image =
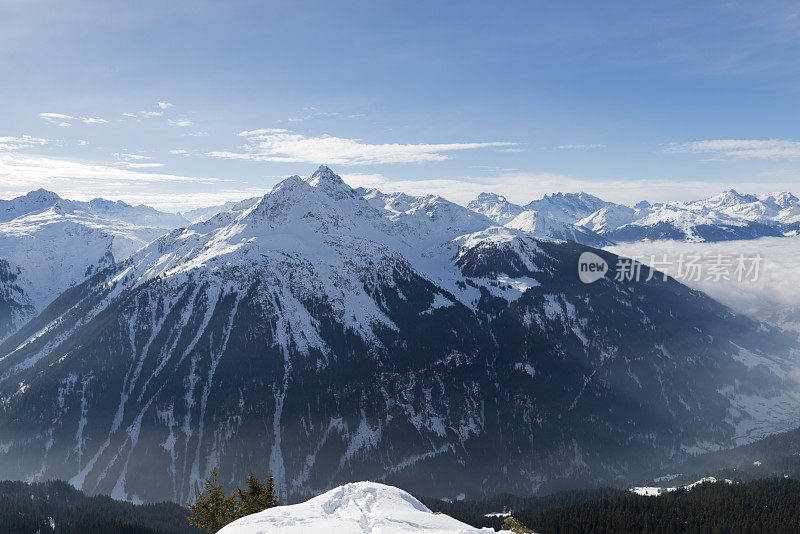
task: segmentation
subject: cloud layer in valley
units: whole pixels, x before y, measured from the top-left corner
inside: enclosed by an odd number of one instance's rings
[[[695,256],[701,257],[700,263],[708,265],[720,255],[737,257],[741,255],[747,257],[761,256],[757,279],[753,281],[730,279],[713,280],[703,275],[699,281],[685,280],[680,281],[705,293],[736,310],[756,318],[771,320],[780,311],[800,310],[800,237],[764,238],[754,240],[713,243],[691,243],[671,241],[638,242],[617,245],[609,248],[615,253],[635,259],[649,265],[654,257],[658,263],[665,258],[670,265],[677,266],[679,259]]]

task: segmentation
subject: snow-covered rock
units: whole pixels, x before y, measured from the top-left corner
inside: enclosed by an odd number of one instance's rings
[[[467,208],[482,214],[499,223],[504,224],[510,221],[524,211],[524,208],[508,201],[504,196],[493,193],[481,192],[478,197],[467,205]]]
[[[4,327],[0,317],[0,341],[45,307],[58,295],[111,264],[125,259],[135,251],[176,227],[183,226],[188,222],[183,217],[158,211],[148,206],[131,206],[125,203],[95,199],[89,202],[80,202],[63,199],[53,192],[41,189],[11,200],[0,200],[0,260],[7,262],[7,269],[14,274],[13,280],[6,277],[0,277],[0,302],[19,310]]]
[[[553,237],[595,246],[603,240],[625,242],[668,239],[695,242],[706,242],[798,235],[800,231],[800,199],[787,191],[757,196],[738,193],[734,190],[728,190],[709,198],[695,201],[653,204],[643,201],[632,207],[605,201],[586,193],[575,193],[547,195],[524,206],[511,203],[501,195],[483,192],[467,206],[506,226],[532,231],[538,237]],[[549,228],[545,233],[540,230],[544,227]],[[564,226],[556,228],[557,222]]]
[[[640,214],[640,210],[617,204],[614,204],[604,207],[577,222],[577,224],[598,233],[605,234],[613,231],[636,220]]]
[[[731,485],[735,482],[729,479],[718,479],[714,477],[704,477],[694,482],[681,486],[664,487],[650,486],[646,486],[634,487],[629,490],[632,493],[643,496],[657,496],[683,489],[689,491],[702,484],[710,483],[709,484],[723,483]]]
[[[468,208],[487,217],[496,223],[511,228],[523,231],[537,238],[570,241],[590,246],[600,247],[610,245],[611,241],[597,234],[590,229],[564,221],[573,216],[566,213],[576,211],[584,201],[591,206],[596,205],[600,200],[585,194],[577,195],[554,195],[537,202],[550,213],[556,213],[555,217],[511,203],[504,196],[491,193],[482,193],[468,204]]]
[[[477,529],[443,514],[435,514],[410,494],[395,487],[373,482],[358,482],[343,485],[302,503],[292,505],[276,507],[239,519],[220,530],[218,534],[305,534],[309,533],[342,534],[393,534],[410,533],[433,534],[469,534],[483,532],[495,532],[492,528]]]
[[[601,209],[579,222],[614,241],[634,241],[667,239],[694,242],[708,242],[792,235],[800,229],[800,204],[797,197],[787,192],[759,196],[741,194],[732,189],[709,198],[687,202],[673,202],[658,205],[640,204],[634,209],[616,205]]]
[[[246,207],[250,207],[260,200],[260,197],[253,197],[242,201],[232,201],[219,205],[194,209],[182,213],[181,215],[187,219],[191,224],[205,221],[219,214],[240,208],[243,205],[249,205]]]
[[[571,241],[589,246],[602,247],[613,244],[611,241],[586,228],[567,223],[541,215],[538,211],[526,210],[504,225],[507,227],[522,230],[538,238]]]
[[[492,219],[456,204],[436,195],[414,196],[401,193],[385,194],[375,189],[365,190],[360,188],[354,191],[368,201],[370,205],[382,211],[390,221],[394,222],[413,238],[425,242],[430,246],[440,244],[451,240],[458,236],[478,232],[497,225]]]
[[[535,200],[524,206],[524,210],[533,210],[538,212],[542,215],[561,222],[573,224],[602,208],[612,204],[599,198],[584,192],[563,194],[559,192],[551,195],[546,195],[541,199]]]

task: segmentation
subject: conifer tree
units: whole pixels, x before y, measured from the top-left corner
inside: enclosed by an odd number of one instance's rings
[[[268,476],[266,484],[266,490],[268,497],[268,507],[280,506],[281,504],[278,498],[275,481],[273,476],[271,472]]]
[[[239,501],[237,509],[237,517],[243,517],[251,514],[260,512],[268,508],[281,505],[280,504],[275,493],[275,488],[274,477],[270,473],[266,483],[261,483],[251,471],[247,480],[247,486],[245,490],[238,489],[238,493]]]
[[[262,511],[269,507],[267,496],[266,486],[258,480],[251,471],[247,479],[246,490],[237,489],[239,500],[237,511],[237,516],[242,517]]]
[[[215,532],[230,522],[235,519],[237,510],[235,494],[227,498],[221,485],[218,481],[218,470],[214,467],[204,482],[203,490],[197,492],[197,497],[195,503],[186,503],[192,515],[186,518],[194,525],[209,532]]]

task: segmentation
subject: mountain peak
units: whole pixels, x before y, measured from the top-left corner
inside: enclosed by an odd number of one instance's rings
[[[322,190],[332,198],[336,199],[340,199],[344,197],[354,197],[358,196],[355,191],[346,184],[339,175],[335,174],[328,166],[321,165],[316,171],[304,180],[309,185],[314,188],[318,188]]]
[[[23,198],[39,203],[54,203],[62,199],[60,196],[53,192],[45,189],[41,188],[30,192],[26,194]]]
[[[481,192],[477,197],[476,201],[481,202],[493,201],[502,203],[507,202],[507,198],[504,196],[499,194],[488,192]]]
[[[320,165],[317,170],[306,178],[306,181],[311,185],[315,187],[323,183],[344,184],[343,180],[328,167],[324,165]]]
[[[481,192],[474,201],[473,199],[467,206],[467,208],[486,216],[498,223],[503,224],[511,220],[523,211],[521,207],[508,201],[505,196],[494,193],[486,192]]]
[[[762,195],[758,198],[763,201],[771,201],[781,208],[785,208],[800,204],[800,199],[789,191],[783,191],[781,192],[776,192]]]
[[[90,200],[88,204],[90,208],[106,209],[115,208],[128,208],[133,207],[121,200],[114,201],[105,199],[98,197]]]
[[[734,189],[729,189],[707,200],[710,202],[721,207],[757,201],[758,199],[753,195],[745,195],[741,194]]]

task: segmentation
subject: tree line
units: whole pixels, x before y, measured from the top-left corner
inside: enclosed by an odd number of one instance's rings
[[[131,503],[116,501],[105,495],[89,496],[62,481],[28,483],[17,481],[0,481],[0,534],[22,534],[54,532],[68,534],[98,534],[111,532],[122,534],[201,534],[199,530],[185,520],[186,509],[175,503],[167,503],[136,505]]]
[[[607,534],[629,532],[648,534],[682,534],[686,533],[737,534],[794,534],[800,532],[800,482],[787,478],[772,478],[743,483],[703,483],[690,490],[682,489],[655,497],[649,497],[613,490],[588,490],[584,492],[566,492],[548,497],[524,499],[510,497],[455,503],[449,503],[433,508],[477,527],[489,526],[498,529],[503,527],[504,519],[481,516],[485,511],[498,512],[497,505],[501,502],[515,501],[520,507],[509,509],[520,523],[540,534]],[[556,502],[574,500],[573,504],[550,506]],[[591,498],[593,492],[606,495]]]

